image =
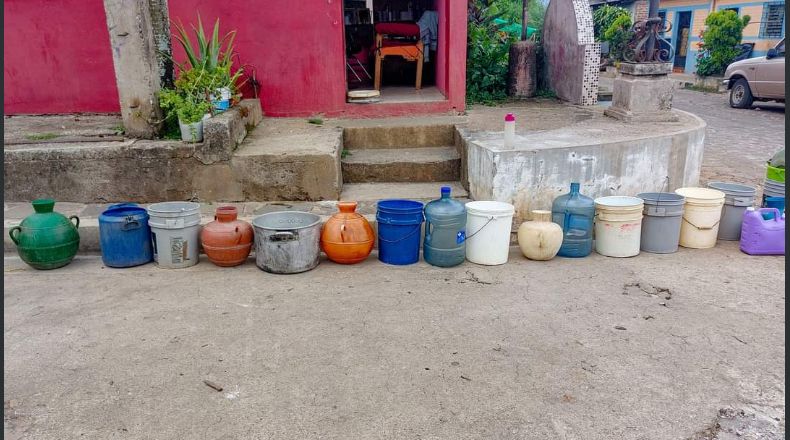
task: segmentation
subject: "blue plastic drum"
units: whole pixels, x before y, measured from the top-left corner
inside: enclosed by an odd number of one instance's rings
[[[149,216],[145,209],[133,203],[123,203],[112,205],[99,216],[99,229],[102,260],[106,266],[120,268],[138,266],[152,261],[151,231],[148,222]]]

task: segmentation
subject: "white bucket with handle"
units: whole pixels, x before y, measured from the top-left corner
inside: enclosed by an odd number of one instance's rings
[[[714,189],[694,187],[678,188],[675,193],[685,197],[685,204],[682,218],[679,245],[688,248],[704,249],[711,248],[716,245],[723,207],[725,200],[725,193]]]
[[[165,202],[150,205],[147,209],[152,238],[154,260],[159,267],[172,269],[189,267],[198,263],[199,257],[199,235],[201,227],[200,222],[200,204],[192,202]]]
[[[466,258],[471,262],[484,265],[499,265],[507,262],[510,244],[510,237],[514,212],[514,206],[508,203],[493,201],[475,201],[464,204],[467,210],[466,237]]]

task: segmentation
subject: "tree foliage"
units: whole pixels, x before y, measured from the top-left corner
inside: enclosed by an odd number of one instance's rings
[[[609,42],[610,46],[610,58],[621,62],[624,58],[624,54],[628,43],[633,36],[633,32],[631,29],[632,24],[630,14],[626,14],[624,15],[619,15],[604,32],[603,39]]]
[[[750,16],[739,17],[735,11],[729,10],[722,10],[711,13],[705,20],[706,28],[700,35],[701,41],[697,58],[697,68],[696,73],[700,76],[721,75],[741,51],[737,46],[742,42],[743,30],[750,21]]]
[[[481,103],[490,104],[503,100],[507,97],[507,81],[510,44],[514,41],[514,37],[505,32],[495,23],[496,18],[512,23],[522,23],[522,0],[468,0],[467,81],[467,102],[472,103]],[[529,0],[528,9],[528,25],[541,31],[545,9],[539,0]]]
[[[615,20],[622,16],[630,16],[628,10],[622,7],[609,5],[604,5],[594,9],[593,14],[594,35],[598,41],[604,41],[604,33],[613,24]]]

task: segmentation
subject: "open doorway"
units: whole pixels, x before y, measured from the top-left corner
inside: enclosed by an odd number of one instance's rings
[[[676,39],[677,42],[675,58],[673,64],[673,71],[683,73],[685,70],[689,47],[691,22],[691,11],[683,11],[678,13]]]
[[[396,103],[441,101],[446,99],[436,86],[437,49],[440,45],[439,14],[436,3],[442,0],[344,0],[344,13],[346,60],[346,79],[349,102],[369,102]]]

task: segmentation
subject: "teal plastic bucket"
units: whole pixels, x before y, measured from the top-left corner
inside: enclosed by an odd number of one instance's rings
[[[423,221],[423,203],[411,200],[395,199],[382,200],[377,203],[377,212],[376,216],[378,231],[378,254],[379,260],[385,263],[395,265],[406,265],[415,263],[419,261],[419,250],[421,225]]]

